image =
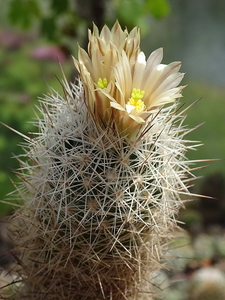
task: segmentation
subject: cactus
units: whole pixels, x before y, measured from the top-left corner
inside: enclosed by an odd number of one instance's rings
[[[73,300],[118,300],[151,299],[153,295],[150,279],[151,274],[161,268],[160,260],[165,255],[166,245],[176,227],[176,216],[183,203],[181,195],[190,195],[186,183],[190,174],[189,163],[185,156],[187,149],[194,147],[185,137],[189,130],[183,125],[184,113],[179,110],[179,102],[174,100],[181,97],[182,87],[177,87],[184,75],[179,72],[180,62],[175,62],[168,65],[161,64],[162,56],[162,49],[155,50],[146,61],[144,54],[140,49],[140,33],[136,27],[129,33],[116,22],[111,31],[105,26],[100,33],[96,27],[89,34],[88,53],[79,48],[78,60],[73,60],[81,78],[73,84],[69,84],[64,77],[62,81],[64,95],[60,96],[57,92],[53,91],[42,99],[40,109],[42,116],[35,121],[39,131],[37,135],[31,138],[26,137],[26,162],[21,161],[20,175],[21,184],[17,186],[17,194],[22,203],[12,216],[10,230],[15,246],[16,263],[12,267],[12,272],[17,275],[17,283],[8,298],[12,300],[22,299]]]

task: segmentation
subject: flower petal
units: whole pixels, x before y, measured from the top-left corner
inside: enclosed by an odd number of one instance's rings
[[[154,98],[166,91],[168,91],[172,88],[176,87],[181,81],[184,75],[183,73],[175,73],[173,74],[172,74],[168,77],[157,87],[153,93],[152,92],[151,98]]]
[[[142,74],[143,74],[145,70],[146,64],[145,54],[142,52],[141,51],[138,55],[137,60],[134,67],[133,83],[133,87],[138,88],[142,87],[141,86],[142,80],[142,76],[139,75]]]

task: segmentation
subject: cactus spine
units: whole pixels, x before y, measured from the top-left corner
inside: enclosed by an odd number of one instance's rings
[[[188,130],[182,125],[184,117],[181,112],[177,113],[178,104],[174,103],[166,107],[162,106],[179,98],[182,87],[177,87],[184,74],[178,72],[180,64],[176,62],[168,65],[161,64],[162,49],[157,50],[151,54],[147,62],[139,47],[139,32],[136,28],[129,34],[116,23],[111,31],[105,26],[100,34],[95,26],[93,33],[89,33],[89,48],[88,53],[81,49],[76,65],[82,79],[71,85],[63,81],[64,97],[54,92],[42,99],[42,118],[38,119],[39,132],[35,138],[27,139],[27,161],[21,165],[21,185],[17,189],[19,197],[23,202],[20,208],[14,214],[11,221],[11,230],[18,252],[17,262],[14,266],[13,272],[17,273],[21,285],[12,292],[10,299],[85,300],[117,300],[152,299],[152,290],[149,280],[151,273],[160,268],[160,260],[165,253],[165,245],[176,225],[176,216],[183,203],[180,198],[180,194],[189,194],[185,182],[189,171],[188,162],[184,155],[190,147],[185,139]]]

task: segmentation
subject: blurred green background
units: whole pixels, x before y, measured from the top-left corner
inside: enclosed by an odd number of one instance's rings
[[[176,60],[182,60],[182,72],[186,73],[183,84],[188,84],[184,91],[182,101],[187,106],[196,100],[202,98],[188,112],[186,123],[189,127],[194,127],[201,123],[207,122],[190,134],[189,138],[204,143],[199,149],[188,153],[188,159],[224,159],[225,147],[225,119],[224,115],[225,81],[225,37],[224,33],[225,21],[225,4],[218,0],[108,0],[10,0],[1,2],[0,21],[0,121],[24,134],[29,134],[31,130],[36,130],[30,122],[35,115],[34,110],[38,98],[48,92],[49,85],[61,93],[61,87],[57,78],[62,78],[59,62],[62,66],[67,77],[73,82],[76,75],[72,61],[71,55],[77,55],[77,42],[84,48],[87,43],[87,28],[92,28],[93,21],[100,29],[105,23],[111,27],[117,18],[122,26],[129,29],[140,25],[142,34],[142,48],[147,56],[158,47],[164,47],[164,62],[168,63]],[[1,124],[0,131],[0,199],[4,200],[6,195],[15,189],[10,181],[17,181],[16,176],[13,172],[18,166],[17,159],[11,159],[12,155],[20,155],[24,151],[17,145],[23,143],[23,138]],[[195,172],[196,176],[207,176],[216,172],[224,174],[225,160],[211,162],[203,162],[199,164],[211,166]],[[0,203],[0,216],[10,212],[10,206]]]

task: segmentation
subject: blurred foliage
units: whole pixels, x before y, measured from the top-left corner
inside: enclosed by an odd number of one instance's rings
[[[224,173],[225,162],[224,157],[225,145],[225,139],[221,139],[225,134],[225,127],[220,125],[224,123],[224,107],[225,89],[223,88],[216,87],[194,81],[190,81],[188,87],[184,89],[183,95],[184,97],[184,103],[189,98],[189,103],[199,99],[200,100],[190,108],[187,114],[186,122],[189,128],[198,127],[189,134],[187,137],[198,142],[201,146],[197,148],[197,151],[189,151],[188,155],[189,159],[203,159],[201,166],[210,166],[205,169],[200,169],[195,171],[196,176],[208,175],[216,172],[220,172]],[[219,108],[214,115],[215,107]],[[210,159],[214,162],[207,161],[207,159]]]
[[[116,0],[116,9],[118,20],[124,24],[129,28],[139,25],[142,29],[142,34],[148,31],[149,27],[146,16],[151,15],[156,18],[161,18],[166,16],[170,11],[170,6],[167,0]]]
[[[10,3],[8,16],[10,21],[15,25],[20,25],[25,29],[29,28],[32,24],[34,18],[40,18],[41,16],[41,11],[38,3],[34,0],[12,0]],[[59,3],[61,2],[63,1],[59,1]]]
[[[168,0],[100,0],[96,1],[90,0],[28,0],[12,0],[9,2],[8,13],[8,18],[13,25],[28,29],[36,24],[39,30],[41,35],[52,41],[59,42],[67,36],[74,37],[78,37],[80,28],[92,25],[92,21],[96,23],[98,27],[102,27],[106,23],[112,25],[117,18],[120,23],[130,29],[137,25],[141,27],[143,32],[146,32],[149,28],[146,16],[151,15],[156,18],[161,18],[167,15],[170,11],[170,6]]]

